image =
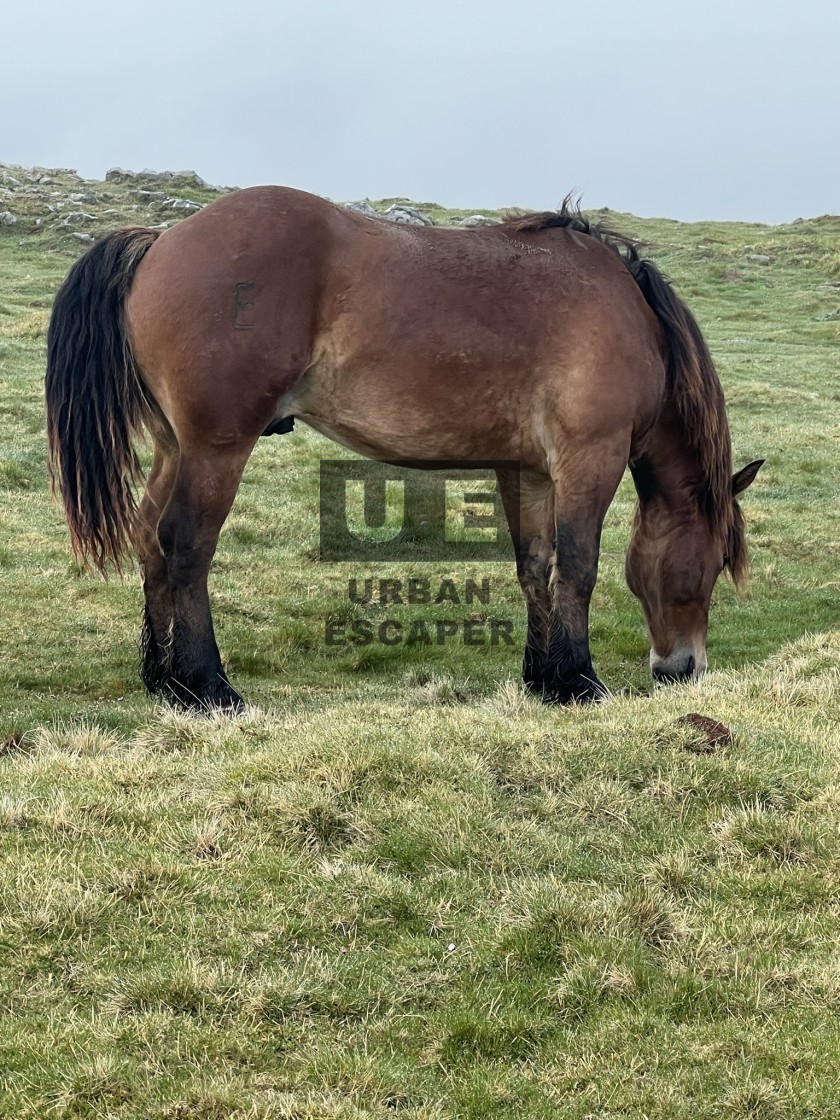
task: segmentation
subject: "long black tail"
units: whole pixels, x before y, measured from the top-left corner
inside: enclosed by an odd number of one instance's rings
[[[124,328],[123,303],[138,265],[160,232],[135,227],[115,232],[96,243],[72,268],[55,298],[48,333],[48,353],[45,385],[50,473],[54,491],[61,492],[75,555],[85,565],[91,564],[104,574],[109,563],[120,569],[122,558],[131,543],[136,510],[135,485],[143,475],[132,438],[141,430],[144,398]]]

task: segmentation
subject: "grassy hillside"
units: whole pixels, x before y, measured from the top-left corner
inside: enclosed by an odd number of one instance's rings
[[[593,657],[614,698],[594,710],[543,709],[517,684],[525,611],[509,565],[317,565],[317,461],[344,453],[305,428],[257,447],[222,539],[210,582],[219,639],[234,682],[255,707],[239,720],[198,721],[151,706],[135,673],[141,595],[136,574],[108,584],[80,575],[71,562],[64,520],[49,499],[43,427],[44,332],[54,291],[89,237],[121,225],[178,221],[172,198],[204,204],[218,193],[195,179],[83,182],[69,172],[0,168],[0,257],[0,1005],[0,1114],[19,1117],[312,1118],[401,1115],[407,1117],[836,1117],[840,1086],[837,1064],[840,682],[840,217],[775,226],[679,223],[606,214],[613,227],[639,237],[697,314],[722,373],[738,465],[763,456],[768,462],[744,500],[754,577],[742,598],[720,583],[708,635],[712,672],[702,683],[652,691],[640,609],[622,582],[633,490],[626,480],[608,516],[593,611]],[[509,620],[516,644],[332,647],[324,639],[328,620]],[[348,579],[490,579],[490,603],[398,607],[350,603]],[[694,711],[724,722],[733,739],[712,749],[697,729],[674,721]],[[465,216],[430,204],[419,207],[441,223]]]

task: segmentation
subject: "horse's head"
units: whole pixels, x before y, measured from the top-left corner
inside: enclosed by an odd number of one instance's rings
[[[763,460],[759,460],[742,469],[732,479],[730,509],[711,519],[698,501],[689,500],[677,503],[656,497],[640,503],[626,560],[626,576],[629,587],[643,605],[651,641],[650,663],[653,676],[659,681],[688,679],[701,676],[707,668],[706,641],[709,608],[714,585],[720,573],[728,567],[737,585],[743,577],[746,567],[743,517],[736,497],[752,483]]]

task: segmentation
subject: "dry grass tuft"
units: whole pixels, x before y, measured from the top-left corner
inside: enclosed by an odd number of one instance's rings
[[[801,863],[808,858],[809,850],[799,822],[791,815],[759,805],[738,809],[715,822],[714,833],[719,848],[726,854],[743,859],[766,858],[777,864]]]

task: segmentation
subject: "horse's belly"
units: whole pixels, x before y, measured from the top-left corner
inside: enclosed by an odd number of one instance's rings
[[[358,371],[342,370],[340,374],[314,366],[283,399],[277,414],[298,418],[322,434],[353,451],[371,458],[414,461],[467,460],[519,461],[544,458],[544,453],[522,419],[510,394],[505,398],[490,379],[475,378],[474,384],[435,385],[434,378],[410,382],[397,376],[387,378]]]

